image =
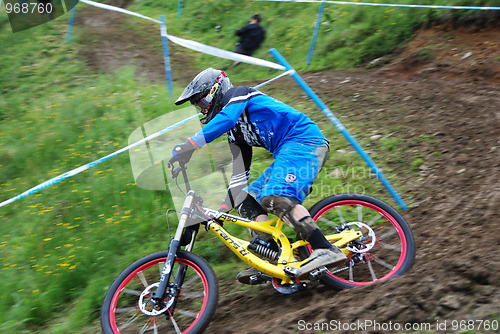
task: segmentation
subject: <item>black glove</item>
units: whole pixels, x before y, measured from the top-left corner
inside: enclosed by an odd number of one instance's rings
[[[172,153],[173,159],[177,160],[185,164],[186,163],[191,159],[191,157],[195,150],[195,148],[192,142],[188,140],[187,142],[180,144],[176,145],[172,150]]]

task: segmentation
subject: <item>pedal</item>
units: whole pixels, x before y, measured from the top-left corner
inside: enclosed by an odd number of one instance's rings
[[[273,277],[260,273],[259,273],[249,277],[249,283],[247,284],[254,285],[258,285],[263,284],[273,279],[271,278]]]
[[[258,275],[253,275],[249,277],[249,283],[250,285],[254,285],[258,284],[259,280],[260,279],[256,276]]]
[[[328,269],[327,268],[323,266],[310,272],[309,275],[311,280],[318,280],[327,273]]]
[[[294,277],[297,276],[299,270],[298,268],[294,268],[289,266],[285,266],[287,267],[284,267],[284,271],[285,273]]]

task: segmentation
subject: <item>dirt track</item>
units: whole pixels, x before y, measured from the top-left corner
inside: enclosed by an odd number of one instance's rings
[[[335,71],[304,75],[305,79],[320,97],[341,97],[340,117],[342,121],[358,118],[372,124],[373,129],[391,130],[393,137],[404,139],[406,148],[400,152],[406,162],[393,166],[394,171],[407,186],[407,195],[415,198],[415,207],[404,213],[414,232],[418,246],[415,264],[410,273],[399,279],[353,290],[336,292],[321,288],[290,296],[277,295],[270,287],[262,288],[259,298],[248,298],[241,296],[236,300],[222,300],[210,332],[232,333],[231,328],[245,328],[245,333],[288,333],[298,331],[300,319],[315,323],[340,321],[352,324],[358,321],[372,320],[381,323],[429,323],[435,325],[437,320],[450,320],[489,319],[500,311],[500,255],[496,250],[500,242],[499,211],[500,197],[499,171],[500,85],[500,29],[469,33],[465,31],[446,32],[454,37],[436,53],[452,55],[423,63],[410,61],[421,47],[421,36],[430,36],[445,38],[442,30],[434,28],[421,32],[396,61],[379,70],[348,72]],[[405,170],[416,156],[421,156],[424,162],[418,179],[409,178]],[[283,316],[277,315],[275,305],[284,305],[291,312]],[[420,136],[429,136],[432,144],[419,140]],[[235,309],[242,313],[228,312]],[[470,52],[470,57],[462,58]]]
[[[414,268],[404,277],[366,287],[337,292],[320,286],[291,296],[280,295],[269,286],[255,287],[260,292],[258,297],[239,295],[228,297],[221,296],[216,315],[207,333],[299,333],[299,320],[305,320],[310,323],[337,321],[348,323],[371,320],[381,323],[429,323],[435,325],[438,318],[442,321],[478,319],[498,319],[500,307],[500,231],[499,222],[500,186],[499,182],[500,154],[500,26],[477,25],[465,27],[443,25],[420,31],[411,43],[382,68],[352,72],[333,71],[302,75],[318,95],[328,101],[328,97],[340,98],[339,117],[345,125],[352,119],[362,119],[374,129],[387,130],[404,142],[403,159],[391,166],[396,177],[407,185],[403,198],[415,198],[415,206],[403,214],[414,231],[418,248]],[[156,58],[148,56],[149,64],[140,64],[152,72],[162,72],[161,55]],[[424,160],[417,178],[407,172],[408,165],[417,156]],[[189,74],[178,79],[182,83],[193,75]],[[105,47],[119,47],[108,40]],[[277,314],[281,310],[289,310],[287,314]],[[222,292],[232,287],[223,285]],[[94,49],[99,52],[99,40]],[[291,82],[284,82],[283,89]],[[447,332],[455,332],[448,326]],[[365,332],[377,332],[367,328]],[[99,58],[88,56],[93,61]]]
[[[317,289],[293,297],[276,295],[270,288],[263,288],[259,298],[248,299],[243,296],[236,302],[222,299],[218,313],[220,320],[216,319],[211,329],[227,333],[232,324],[242,326],[250,332],[289,333],[298,328],[298,321],[302,319],[313,322],[336,320],[352,323],[358,320],[375,320],[379,322],[420,323],[435,323],[436,319],[484,319],[500,310],[499,273],[500,256],[495,250],[500,243],[499,230],[499,154],[498,141],[500,93],[498,84],[472,81],[453,81],[422,77],[385,77],[378,72],[358,73],[329,72],[315,75],[314,83],[326,80],[333,83],[350,80],[342,85],[331,85],[328,89],[311,86],[323,96],[343,96],[350,105],[343,118],[371,118],[375,129],[383,129],[397,124],[401,127],[394,136],[405,139],[408,147],[401,154],[408,157],[408,163],[415,156],[422,156],[425,162],[421,167],[420,179],[415,180],[407,177],[404,164],[395,167],[397,175],[406,182],[408,191],[413,193],[417,202],[415,207],[404,213],[414,232],[418,248],[413,270],[402,278],[368,287],[339,292]],[[293,312],[283,317],[277,317],[273,306],[283,304]],[[432,136],[436,145],[420,145],[418,139],[422,135]],[[384,100],[384,106],[373,110],[372,100],[375,96]],[[231,308],[245,310],[237,316],[223,312]],[[356,104],[352,104],[353,94],[356,94]]]

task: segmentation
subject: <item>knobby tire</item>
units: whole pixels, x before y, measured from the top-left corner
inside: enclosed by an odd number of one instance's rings
[[[120,274],[110,287],[104,299],[101,311],[101,326],[105,334],[132,334],[148,332],[155,333],[182,333],[186,334],[201,333],[208,325],[216,309],[219,294],[217,278],[213,270],[207,262],[199,256],[190,252],[178,251],[170,280],[172,283],[179,267],[186,268],[186,275],[173,311],[154,316],[144,314],[139,307],[139,296],[146,287],[159,281],[161,273],[167,258],[167,251],[161,251],[146,256],[133,263]]]
[[[341,194],[328,197],[318,202],[309,210],[311,215],[325,235],[336,234],[336,228],[343,223],[356,222],[361,222],[370,226],[376,234],[375,246],[366,253],[349,252],[347,261],[336,264],[326,275],[321,278],[321,282],[326,285],[338,289],[345,289],[370,284],[376,281],[389,279],[406,273],[411,267],[414,260],[416,249],[414,237],[408,224],[399,212],[386,203],[376,198],[361,194]],[[309,245],[304,254],[308,257],[312,250]],[[368,239],[362,242],[367,244],[372,241]],[[359,242],[358,247],[363,248],[363,244]]]

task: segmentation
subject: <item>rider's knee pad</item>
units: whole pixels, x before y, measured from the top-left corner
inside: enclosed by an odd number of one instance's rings
[[[305,240],[307,240],[314,230],[319,228],[314,221],[310,216],[306,216],[299,220],[296,220],[293,215],[293,210],[298,203],[298,202],[295,198],[275,195],[270,195],[272,196],[267,196],[262,199],[262,204],[265,209],[270,212],[274,214],[288,222],[295,231]]]
[[[262,198],[262,205],[264,209],[273,214],[281,218],[291,214],[291,212],[298,202],[295,198],[276,195],[270,195]]]
[[[236,201],[237,202],[236,209],[239,215],[244,218],[252,220],[255,220],[256,217],[262,214],[267,214],[267,211],[256,201],[254,197],[245,192],[241,192]]]
[[[310,238],[314,231],[317,230],[319,231],[319,228],[315,221],[313,220],[311,216],[307,216],[294,223],[298,225],[295,229],[303,240],[311,241],[310,240]]]

